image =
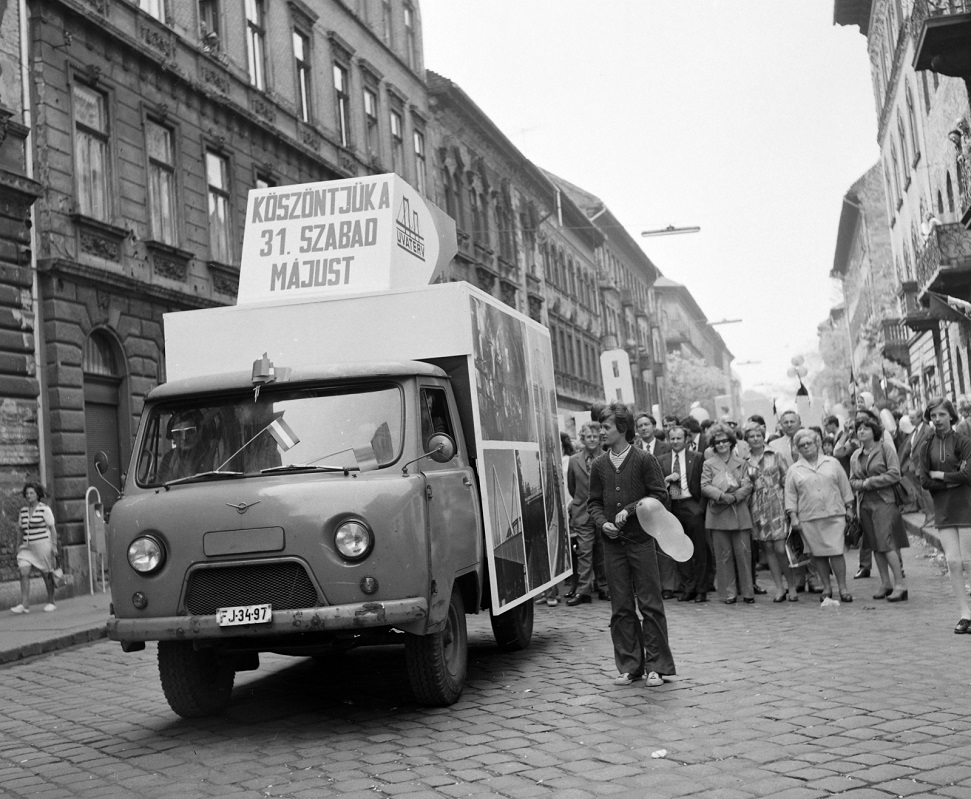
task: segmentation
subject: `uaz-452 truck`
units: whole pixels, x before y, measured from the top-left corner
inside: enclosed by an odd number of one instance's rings
[[[570,572],[550,342],[545,328],[464,282],[338,294],[294,291],[225,307],[170,314],[165,319],[167,382],[148,394],[122,496],[114,505],[107,533],[113,609],[107,632],[128,653],[157,640],[160,681],[171,708],[184,718],[217,713],[229,702],[236,671],[256,669],[262,651],[307,656],[403,639],[410,682],[419,703],[451,705],[462,693],[467,663],[466,614],[487,610],[500,648],[526,648],[532,635],[533,597]]]

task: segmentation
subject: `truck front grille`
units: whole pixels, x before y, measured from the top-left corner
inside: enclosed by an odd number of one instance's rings
[[[299,563],[285,562],[217,567],[195,570],[189,577],[185,603],[187,611],[192,615],[213,615],[219,608],[269,603],[276,610],[287,610],[311,607],[318,605],[317,593],[305,569]]]

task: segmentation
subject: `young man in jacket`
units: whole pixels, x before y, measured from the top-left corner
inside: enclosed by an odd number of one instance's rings
[[[663,475],[655,458],[633,446],[634,421],[631,413],[623,403],[614,403],[604,408],[600,415],[602,438],[608,450],[597,458],[591,467],[589,494],[587,506],[596,528],[602,532],[608,584],[612,603],[611,630],[616,666],[621,675],[613,681],[618,685],[629,685],[645,677],[648,686],[660,686],[664,675],[675,675],[675,665],[668,641],[666,620],[658,570],[655,540],[641,527],[636,512],[636,504],[645,497],[653,497],[667,507],[668,495]]]

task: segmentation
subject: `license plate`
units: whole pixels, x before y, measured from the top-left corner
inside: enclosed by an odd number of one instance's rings
[[[272,608],[270,604],[240,606],[217,609],[216,619],[219,626],[231,626],[268,623],[272,621]]]

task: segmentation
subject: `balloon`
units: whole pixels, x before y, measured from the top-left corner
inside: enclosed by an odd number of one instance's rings
[[[704,421],[710,418],[709,414],[706,409],[700,406],[692,407],[688,414],[700,422]]]
[[[801,355],[796,355],[791,359],[791,363],[796,367],[804,365],[804,357]]]
[[[787,376],[791,378],[796,377],[797,375],[797,371],[795,367],[790,367],[787,371]]]
[[[805,377],[808,373],[808,369],[804,366],[799,366],[796,368],[796,372],[799,377]]]
[[[889,409],[885,408],[879,412],[880,419],[885,429],[889,431],[892,435],[896,432],[897,424],[892,413]]]
[[[694,548],[690,538],[686,535],[680,522],[674,515],[666,510],[660,501],[650,496],[639,501],[636,507],[637,519],[644,531],[656,539],[660,548],[674,560],[678,562],[686,562],[691,558]]]

